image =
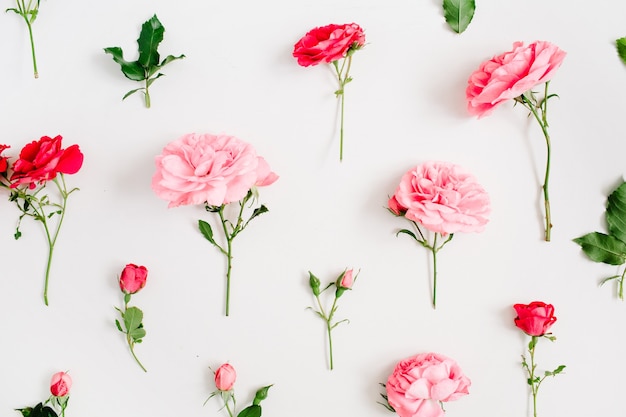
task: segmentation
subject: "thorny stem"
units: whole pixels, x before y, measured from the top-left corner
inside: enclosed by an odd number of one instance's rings
[[[542,112],[541,117],[537,111],[538,106],[529,99],[526,94],[521,94],[522,103],[529,109],[540,126],[544,135],[547,149],[546,166],[543,186],[542,186],[544,198],[545,216],[545,241],[549,242],[551,238],[551,230],[552,226],[549,196],[549,182],[551,159],[551,143],[548,131],[547,114],[548,88],[549,82],[545,82],[545,91],[543,100],[539,105],[539,110]]]
[[[529,350],[531,364],[528,370],[529,374],[529,380],[531,384],[531,387],[533,399],[533,416],[537,417],[537,396],[540,383],[535,384],[535,370],[536,366],[534,358],[536,344],[537,342],[537,336],[532,336],[531,346],[533,346]]]

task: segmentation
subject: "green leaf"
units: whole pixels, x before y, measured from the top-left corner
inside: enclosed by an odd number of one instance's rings
[[[261,206],[255,209],[252,214],[249,220],[247,221],[249,222],[256,217],[257,217],[262,214],[266,213],[269,211],[267,207],[265,205],[261,205]]]
[[[560,365],[553,371],[545,371],[545,376],[555,376],[562,372],[566,367],[565,365]]]
[[[610,234],[626,244],[626,182],[622,182],[620,186],[609,195],[607,204],[606,217]]]
[[[453,31],[459,34],[466,30],[466,29],[472,20],[475,10],[475,0],[443,0],[443,6],[444,16],[448,24]]]
[[[124,332],[119,321],[119,320],[116,319],[115,322],[116,326],[120,332],[124,333]]]
[[[128,78],[134,81],[143,81],[146,77],[144,68],[136,61],[131,62],[124,60],[123,56],[123,52],[121,48],[117,47],[110,47],[108,48],[104,48],[105,53],[111,54],[114,61],[120,64],[123,74]]]
[[[145,22],[142,26],[139,38],[137,40],[139,52],[139,56],[138,63],[144,68],[149,69],[158,65],[160,58],[158,51],[157,51],[159,43],[163,40],[164,32],[164,28],[155,14],[152,18]]]
[[[146,333],[145,329],[142,327],[141,327],[133,330],[129,333],[130,337],[137,342],[144,337],[145,337]]]
[[[184,54],[182,54],[179,56],[168,55],[157,67],[160,68],[175,60],[186,58]]]
[[[22,412],[23,416],[28,417],[58,417],[58,416],[55,411],[51,408],[47,406],[45,406],[41,403],[38,403],[34,408],[30,409],[30,411],[26,416],[22,410]]]
[[[135,307],[129,307],[126,311],[123,316],[125,326],[128,332],[130,333],[136,329],[140,328],[143,317],[143,312],[139,308]]]
[[[256,392],[255,397],[253,401],[253,405],[259,405],[261,401],[266,399],[268,395],[268,392],[272,385],[268,385],[261,388]]]
[[[203,236],[214,245],[218,246],[213,237],[213,234],[211,226],[206,222],[202,220],[199,220],[198,225],[199,225],[199,229]]]
[[[624,64],[626,64],[626,37],[624,37],[616,40],[616,46],[618,54]]]
[[[262,413],[261,407],[258,405],[254,405],[254,404],[247,407],[240,412],[237,416],[238,417],[260,417]]]
[[[165,75],[161,73],[158,74],[158,75],[154,77],[147,80],[147,87],[150,87],[155,80]]]
[[[415,240],[419,242],[421,242],[420,241],[414,233],[409,230],[405,229],[401,229],[396,233],[396,237],[400,235],[401,234],[405,234],[410,236]]]
[[[596,262],[600,262],[612,265],[622,265],[626,260],[626,244],[612,236],[597,232],[593,232],[575,239],[574,242],[580,245],[585,254],[591,259]]]
[[[131,95],[139,91],[144,90],[143,86],[142,88],[138,88],[133,90],[131,90],[124,95],[122,99],[123,100],[124,100]]]
[[[19,411],[22,415],[24,417],[30,417],[32,411],[32,407],[26,407],[28,408],[19,409],[15,409],[15,411]]]

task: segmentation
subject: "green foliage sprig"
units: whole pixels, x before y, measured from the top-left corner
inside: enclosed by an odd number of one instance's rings
[[[34,78],[38,78],[39,74],[38,73],[35,50],[32,26],[38,15],[38,11],[40,3],[40,0],[32,1],[34,0],[28,0],[28,3],[24,0],[16,0],[16,8],[10,8],[6,9],[6,12],[12,11],[23,18],[27,26],[30,39],[32,59],[33,64]]]
[[[137,357],[134,351],[134,344],[141,343],[146,334],[142,321],[143,319],[143,311],[137,307],[128,307],[131,298],[131,294],[127,293],[124,296],[124,311],[116,307],[114,308],[120,313],[122,320],[121,324],[116,318],[115,323],[118,330],[126,335],[127,343],[131,353],[136,362],[144,372],[148,372],[146,369]]]
[[[123,100],[129,96],[139,91],[144,92],[146,108],[150,108],[151,104],[149,88],[155,80],[165,75],[159,71],[162,67],[175,60],[184,58],[186,55],[175,56],[169,55],[160,62],[160,56],[157,49],[160,43],[163,39],[165,30],[155,14],[154,16],[143,24],[139,38],[137,39],[139,55],[138,61],[126,61],[123,57],[123,50],[119,47],[112,47],[104,48],[105,53],[111,54],[114,61],[120,64],[122,73],[129,79],[135,81],[144,82],[144,86],[136,89],[131,90],[124,95]]]
[[[622,182],[608,197],[606,213],[606,220],[608,227],[609,234],[598,232],[592,232],[575,239],[574,242],[580,245],[584,253],[592,260],[596,262],[619,266],[626,264],[626,182]],[[621,273],[606,278],[601,281],[601,285],[616,279],[619,299],[624,300],[624,280],[626,276],[626,267],[624,267]]]
[[[460,33],[464,32],[471,22],[473,18],[475,10],[475,0],[443,0],[443,6],[444,16],[450,28],[455,32],[460,34]]]

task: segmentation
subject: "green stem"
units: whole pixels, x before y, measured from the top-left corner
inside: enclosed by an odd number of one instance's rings
[[[529,378],[531,383],[531,387],[533,399],[533,416],[537,417],[537,397],[539,385],[535,383],[535,370],[536,366],[534,357],[537,338],[536,336],[532,336],[532,343],[531,341],[532,348],[528,350],[530,355],[531,365],[529,371]]]
[[[144,94],[145,98],[145,104],[146,108],[150,108],[151,106],[151,102],[149,92],[149,83],[148,85],[149,78],[146,78],[145,83],[145,90]]]
[[[130,335],[127,334],[127,340],[130,350],[131,353],[136,362],[141,368],[144,372],[147,372],[146,368],[145,368],[139,360],[134,351],[134,344],[131,339]]]
[[[437,280],[437,257],[436,257],[438,249],[436,246],[437,242],[438,233],[435,233],[433,244],[431,248],[433,264],[433,294],[432,301],[433,309],[436,309],[436,300]]]
[[[229,317],[230,293],[231,272],[232,266],[232,237],[227,228],[227,223],[223,213],[225,206],[223,204],[218,212],[222,224],[225,237],[227,241],[227,251],[226,255],[227,259],[226,289],[226,296],[225,315]]]
[[[351,66],[352,60],[352,56],[350,55],[344,59],[340,70],[336,61],[333,62],[336,72],[339,85],[339,89],[336,95],[341,95],[340,136],[340,162],[343,158],[343,149],[344,127],[344,120],[345,98],[345,87],[349,79],[349,73]],[[345,75],[343,72],[345,67],[346,68]],[[347,61],[347,67],[345,66]]]
[[[225,406],[229,415],[229,417],[233,417],[233,413],[230,408],[228,402],[228,400],[224,400]]]
[[[626,268],[625,268],[619,280],[619,290],[618,295],[621,301],[622,300],[624,299],[623,294],[624,285],[624,281],[626,274]]]
[[[548,128],[546,111],[547,113],[547,99],[548,101],[547,90],[548,85],[546,82],[546,87],[544,100],[544,104],[542,108],[542,117],[539,116],[535,104],[532,103],[525,94],[521,95],[524,104],[531,112],[541,128],[545,138],[547,150],[545,173],[543,187],[542,185],[544,199],[545,217],[545,241],[549,242],[551,239],[551,230],[552,226],[550,205],[549,198],[549,182],[551,159],[551,143],[549,134],[547,128]]]
[[[25,18],[26,23],[28,28],[31,46],[31,50],[32,58],[34,73],[34,78],[38,79],[38,73],[36,57],[35,51],[34,40],[32,31],[32,27],[29,21]]]

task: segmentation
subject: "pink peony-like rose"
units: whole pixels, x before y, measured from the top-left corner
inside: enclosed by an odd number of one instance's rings
[[[444,402],[456,400],[465,395],[469,394],[470,379],[465,376],[456,361],[438,353],[423,353],[403,360],[398,363],[386,382],[386,389],[389,403],[400,417],[440,417],[445,414],[437,402]]]
[[[10,179],[11,183],[11,188],[15,188],[23,184],[27,184],[30,189],[34,189],[37,183],[43,183],[46,181],[54,179],[59,173],[68,174],[73,174],[79,171],[82,166],[84,156],[77,145],[72,145],[66,149],[62,149],[62,137],[59,135],[53,138],[44,135],[40,140],[29,143],[21,150],[19,158],[13,165],[13,173]]]
[[[160,198],[170,201],[169,208],[183,205],[208,204],[212,206],[219,206],[243,199],[252,187],[270,185],[278,179],[277,175],[271,171],[266,161],[256,153],[252,146],[235,137],[223,135],[199,134],[194,133],[185,135],[167,145],[162,154],[156,157],[156,172],[152,179],[152,188]]]
[[[226,363],[219,367],[215,373],[214,379],[217,389],[221,391],[228,391],[232,389],[236,380],[236,373],[234,368],[230,364]]]
[[[53,396],[58,397],[63,397],[68,395],[72,385],[72,380],[69,374],[65,372],[57,372],[52,376],[50,384],[50,390]]]
[[[427,162],[410,170],[403,176],[394,196],[390,199],[389,208],[398,215],[404,212],[404,216],[408,219],[422,224],[426,229],[445,235],[458,232],[479,232],[483,230],[487,222],[490,211],[490,203],[489,196],[473,176],[457,165],[441,162]]]
[[[525,46],[520,42],[515,42],[511,51],[502,54],[482,63],[477,71],[471,74],[466,91],[469,113],[481,117],[489,115],[497,105],[507,100],[516,98],[538,85],[549,81],[561,64],[567,53],[547,41],[537,41]]]
[[[127,264],[123,270],[119,280],[120,289],[126,294],[134,294],[143,288],[146,284],[148,271],[145,266],[138,266],[134,264]]]
[[[363,46],[365,42],[365,36],[361,27],[355,23],[348,24],[330,24],[326,26],[314,28],[308,32],[295,44],[293,54],[299,65],[306,67],[323,63],[330,63],[345,57],[350,49],[357,49]]]
[[[518,316],[513,320],[516,326],[530,336],[537,336],[539,337],[545,335],[557,319],[554,315],[554,309],[553,305],[538,301],[534,301],[527,305],[523,304],[516,304],[513,306]]]

